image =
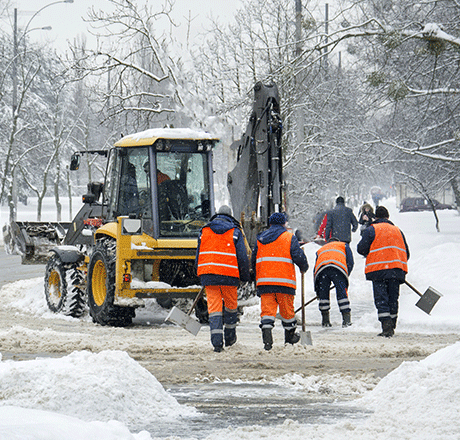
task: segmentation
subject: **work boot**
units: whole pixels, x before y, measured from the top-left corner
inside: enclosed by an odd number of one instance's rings
[[[214,346],[214,352],[215,352],[219,353],[223,351],[223,347],[221,346]]]
[[[342,323],[342,327],[344,327],[344,328],[352,325],[351,320],[351,312],[343,312],[342,315],[343,320]]]
[[[322,312],[321,310],[322,318],[322,327],[332,327],[329,316],[329,310],[323,310]]]
[[[397,319],[398,318],[392,318],[392,320],[393,330],[394,330],[396,329]]]
[[[268,351],[272,349],[273,342],[272,333],[272,329],[270,328],[263,328],[262,331],[262,336],[264,345],[264,349]]]
[[[388,337],[388,338],[393,336],[394,334],[393,323],[391,319],[386,319],[382,321],[381,322],[382,328],[382,332],[377,335],[379,336]]]
[[[225,346],[228,347],[229,347],[235,344],[237,340],[237,338],[236,334],[232,337],[225,338]]]
[[[297,333],[295,333],[295,327],[294,329],[286,330],[285,331],[285,343],[295,344],[295,343],[299,342],[300,338],[300,335]]]

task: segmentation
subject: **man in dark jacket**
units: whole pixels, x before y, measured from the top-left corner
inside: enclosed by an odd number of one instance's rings
[[[376,208],[376,220],[364,230],[361,240],[357,246],[358,253],[366,257],[365,275],[367,280],[371,280],[373,284],[374,301],[382,327],[382,331],[378,336],[390,337],[394,335],[398,314],[399,286],[404,282],[407,271],[407,262],[409,258],[409,249],[403,232],[389,220],[388,210],[382,205]]]
[[[281,316],[282,324],[285,330],[285,343],[296,344],[301,336],[295,332],[297,324],[294,311],[294,298],[296,291],[296,285],[295,264],[304,274],[308,269],[307,259],[295,235],[286,230],[286,216],[282,213],[275,213],[270,216],[269,223],[269,229],[259,234],[252,255],[252,266],[256,277],[257,295],[261,297],[261,322],[260,326],[265,350],[271,350],[273,343],[272,333],[278,308]]]
[[[319,300],[319,308],[322,315],[322,327],[331,327],[329,315],[330,305],[330,292],[331,284],[335,286],[338,306],[342,316],[342,326],[347,327],[351,325],[351,309],[347,291],[349,283],[348,278],[352,271],[354,264],[353,255],[348,243],[341,242],[334,237],[328,239],[328,243],[321,247],[316,253],[316,259],[314,273],[314,283],[315,291]]]
[[[328,211],[327,218],[327,222],[325,232],[325,238],[333,237],[337,238],[340,242],[351,243],[351,229],[354,233],[358,228],[358,222],[351,208],[345,206],[343,197],[339,196],[336,200],[336,206],[330,211]]]
[[[231,346],[236,342],[237,308],[237,288],[240,282],[250,281],[249,262],[244,238],[239,222],[232,217],[231,209],[227,206],[223,205],[209,223],[202,228],[198,241],[196,260],[197,273],[200,278],[201,285],[206,287],[206,291],[208,307],[211,342],[216,352],[222,352],[225,339],[225,346]]]

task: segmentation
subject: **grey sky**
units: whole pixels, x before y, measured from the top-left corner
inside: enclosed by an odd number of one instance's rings
[[[57,3],[47,7],[32,19],[29,26],[29,38],[45,41],[52,41],[55,46],[61,48],[66,48],[66,41],[71,41],[79,34],[87,34],[88,43],[91,44],[91,37],[86,33],[87,25],[82,18],[91,6],[101,10],[110,5],[107,0],[75,0],[72,4]],[[210,17],[218,18],[223,22],[228,22],[240,5],[240,0],[175,0],[175,5],[173,15],[174,20],[182,26],[178,29],[172,29],[176,37],[185,45],[187,16],[192,18],[191,33],[193,35],[201,31]],[[28,22],[39,9],[54,2],[53,0],[12,0],[12,8],[18,8],[18,24],[20,29],[24,29]],[[52,30],[48,31],[35,29],[47,26],[52,26]],[[7,27],[12,24],[3,22],[2,26],[7,31]],[[160,3],[160,0],[150,0],[149,4]],[[165,31],[169,32],[171,28],[165,26]],[[143,4],[144,0],[140,0],[138,4]]]

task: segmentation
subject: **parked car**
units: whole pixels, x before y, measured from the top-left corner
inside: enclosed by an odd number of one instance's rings
[[[419,211],[427,211],[432,209],[429,203],[426,199],[419,197],[414,197],[412,198],[407,198],[403,199],[400,205],[400,212]],[[436,210],[455,209],[455,207],[449,204],[444,204],[434,199],[432,199],[434,206]]]

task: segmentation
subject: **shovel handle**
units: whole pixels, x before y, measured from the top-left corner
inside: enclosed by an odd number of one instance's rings
[[[188,312],[187,313],[188,316],[190,316],[198,301],[204,293],[205,287],[202,287],[201,289],[195,298],[193,303]]]
[[[305,281],[305,275],[303,271],[301,274],[301,301],[302,305],[301,307],[302,311],[301,315],[302,325],[302,331],[305,332],[305,308],[304,301]]]
[[[305,307],[317,299],[319,298],[316,296],[312,298],[304,304],[303,303],[303,307]],[[295,309],[295,313],[298,313],[302,308],[302,306],[300,307],[296,310]]]
[[[405,279],[404,283],[411,289],[421,297],[423,296],[417,289],[408,282]]]

